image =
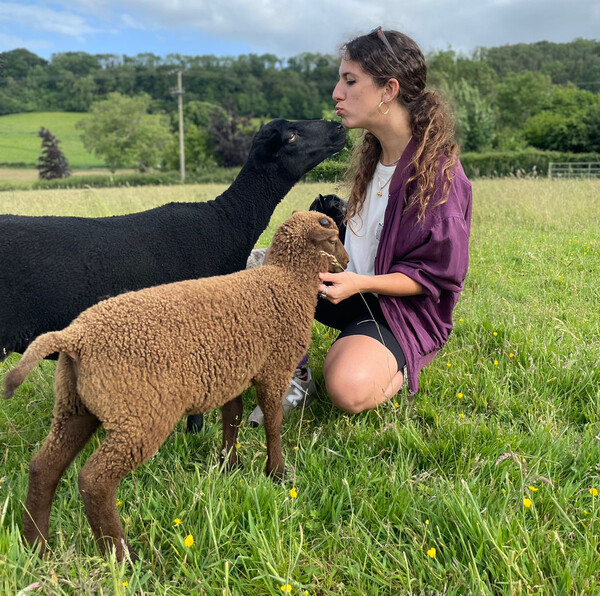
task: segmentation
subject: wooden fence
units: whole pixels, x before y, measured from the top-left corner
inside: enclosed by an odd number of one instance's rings
[[[583,177],[588,178],[600,178],[600,162],[550,162],[548,166],[548,178],[579,178]]]

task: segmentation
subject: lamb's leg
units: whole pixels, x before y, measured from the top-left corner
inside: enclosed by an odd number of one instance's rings
[[[39,541],[40,545],[40,555],[45,552],[49,531],[49,519],[52,502],[58,483],[64,472],[92,435],[99,425],[98,419],[92,415],[65,414],[54,418],[50,432],[44,444],[36,456],[31,460],[29,468],[29,485],[23,525],[23,532],[26,540],[31,546]]]
[[[279,480],[283,480],[285,473],[285,468],[282,456],[281,441],[281,425],[283,416],[282,405],[282,399],[284,394],[288,387],[290,378],[286,377],[282,379],[278,378],[256,379],[256,386],[258,402],[263,412],[265,420],[265,428],[267,443],[267,459],[266,474],[272,476]]]
[[[122,478],[152,456],[166,439],[180,416],[152,419],[142,416],[121,422],[119,427],[111,430],[99,448],[94,452],[80,472],[79,477],[79,488],[83,498],[87,517],[95,537],[103,553],[115,547],[116,556],[119,561],[123,560],[126,547],[132,560],[137,560],[137,555],[127,544],[117,510],[116,501],[116,490]]]
[[[243,411],[242,397],[241,395],[228,402],[221,407],[223,427],[223,440],[221,454],[221,464],[225,464],[228,470],[241,466],[237,456],[237,438],[239,426],[241,422]]]

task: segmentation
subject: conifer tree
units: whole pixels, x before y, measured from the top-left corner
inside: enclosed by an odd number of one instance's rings
[[[39,171],[39,178],[47,180],[70,177],[71,173],[68,161],[58,146],[60,142],[44,127],[41,128],[38,134],[42,139],[42,153],[38,160],[37,168]]]

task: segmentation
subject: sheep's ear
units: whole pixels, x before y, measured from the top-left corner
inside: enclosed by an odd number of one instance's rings
[[[269,154],[273,154],[277,153],[283,144],[282,136],[278,130],[274,130],[266,141],[264,146],[266,150]]]
[[[337,228],[328,227],[328,228],[319,226],[311,229],[309,233],[309,239],[313,244],[318,245],[326,240],[330,240],[334,238],[338,235]]]

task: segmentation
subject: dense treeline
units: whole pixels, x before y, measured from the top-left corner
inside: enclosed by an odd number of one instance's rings
[[[116,92],[129,96],[147,94],[151,99],[149,112],[175,115],[176,105],[172,90],[176,83],[175,70],[183,69],[186,106],[229,105],[238,115],[262,118],[282,117],[292,119],[320,118],[332,108],[331,92],[337,79],[339,57],[307,53],[284,60],[271,54],[230,57],[139,54],[134,57],[76,52],[55,54],[47,61],[24,49],[0,53],[0,115],[32,111],[89,111],[92,104]],[[531,147],[548,150],[579,152],[600,152],[600,41],[580,39],[562,44],[545,42],[479,49],[469,56],[457,54],[451,50],[434,52],[428,55],[430,85],[442,91],[456,113],[458,137],[463,151],[519,150]]]

